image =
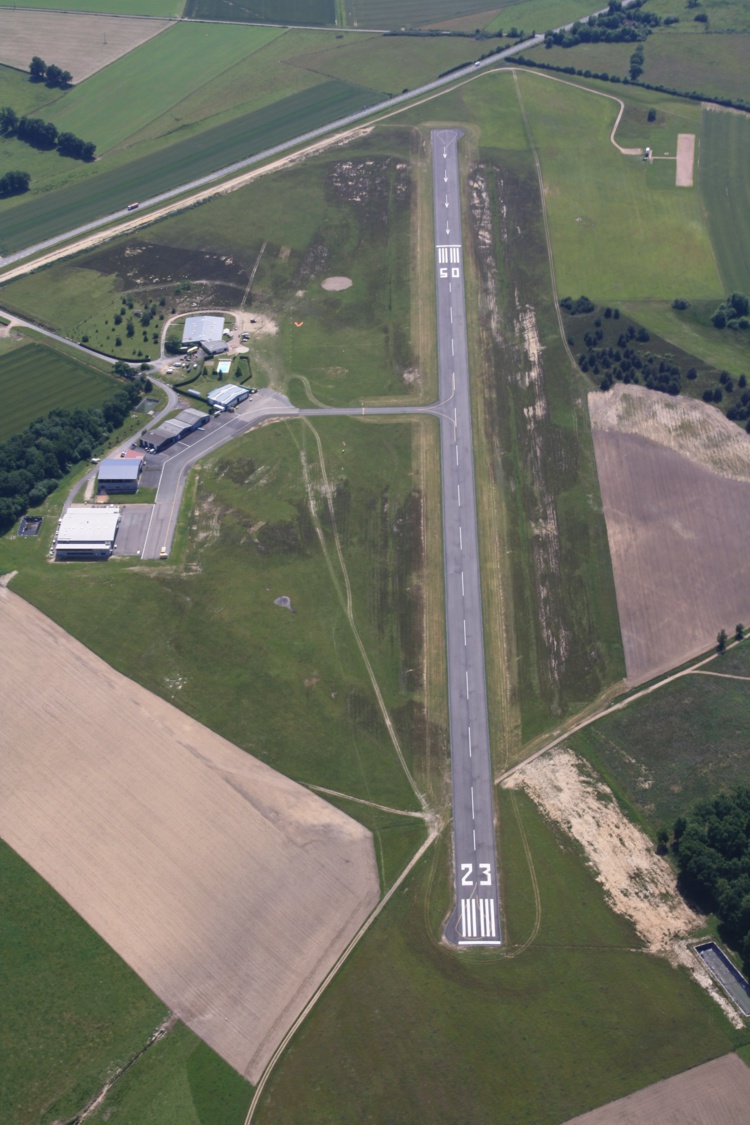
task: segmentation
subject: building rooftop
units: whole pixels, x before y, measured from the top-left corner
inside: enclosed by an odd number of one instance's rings
[[[221,340],[225,322],[224,317],[210,316],[193,316],[186,319],[183,331],[182,344],[195,344],[202,340]]]
[[[78,546],[96,544],[110,544],[114,541],[120,517],[120,507],[113,505],[95,507],[70,507],[61,519],[57,536],[57,546]]]
[[[207,394],[207,399],[212,405],[221,406],[225,406],[235,401],[238,397],[243,395],[247,396],[248,392],[247,388],[233,384],[227,384],[226,386],[215,389]]]
[[[122,481],[137,481],[141,469],[142,457],[138,460],[130,458],[113,458],[103,460],[100,465],[98,474],[99,480]]]

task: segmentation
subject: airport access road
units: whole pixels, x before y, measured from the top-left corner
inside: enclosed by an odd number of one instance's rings
[[[299,412],[286,397],[269,389],[263,389],[240,405],[235,412],[227,412],[216,416],[204,427],[168,449],[165,453],[148,457],[149,467],[161,467],[161,475],[154,506],[141,555],[145,559],[161,558],[170,553],[188,471],[195,463],[223,445],[243,435],[262,422],[287,416],[296,417]]]
[[[447,646],[456,904],[446,928],[446,939],[456,945],[500,945],[501,937],[495,835],[494,794],[489,737],[473,453],[461,218],[461,192],[458,151],[461,129],[432,130],[434,216],[439,382],[441,403],[440,423]]]

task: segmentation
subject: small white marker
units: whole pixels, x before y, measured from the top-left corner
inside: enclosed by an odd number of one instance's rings
[[[467,669],[465,676],[466,674],[466,686],[467,698],[468,700],[469,692],[469,676],[468,671]]]
[[[453,310],[451,305],[450,312],[450,319],[451,325],[453,322]]]
[[[452,337],[451,342],[452,357],[453,356],[455,355],[454,345],[454,341]]]
[[[452,375],[452,383],[453,391],[455,391],[455,372],[453,372]]]
[[[460,489],[460,485],[457,485],[457,491],[458,505],[460,508],[461,504]]]
[[[459,529],[459,539],[460,549],[463,550],[462,539],[462,530],[460,526]]]
[[[462,595],[463,596],[465,596],[464,581],[464,573],[462,570],[461,575]]]
[[[473,830],[473,844],[474,850],[476,853],[476,832],[474,828]]]
[[[469,752],[470,758],[472,755],[472,750],[471,729],[469,725],[468,730],[468,736]]]
[[[457,424],[457,408],[454,407],[454,426],[458,425]]]
[[[459,462],[458,445],[457,447],[457,443],[455,447],[456,457],[456,464],[458,467]]]
[[[466,622],[464,618],[463,625],[464,637],[464,641],[465,647],[467,643],[467,639]]]
[[[471,795],[472,815],[472,819],[475,819],[475,815],[474,792],[473,785],[471,788]]]

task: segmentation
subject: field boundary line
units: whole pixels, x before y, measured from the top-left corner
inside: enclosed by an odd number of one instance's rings
[[[316,792],[325,794],[360,804],[391,814],[423,820],[429,819],[428,814],[421,812],[397,809],[328,788],[310,783],[307,783],[307,787]]]
[[[665,677],[619,702],[610,705],[594,713],[555,737],[539,749],[495,779],[495,784],[502,784],[510,777],[526,765],[556,747],[575,734],[610,714],[623,710],[635,702],[657,691],[666,685],[693,674],[724,675],[719,673],[701,672],[702,667],[716,658],[717,652],[713,651],[693,665]]]
[[[405,775],[424,812],[428,810],[428,802],[418,787],[404,757],[398,737],[366,650],[354,618],[352,591],[338,533],[320,435],[307,417],[303,417],[304,422],[313,434],[317,446],[324,491],[332,528],[337,555],[345,589],[344,607],[350,626],[370,679],[381,713],[392,743]],[[325,545],[324,536],[312,503],[311,489],[307,492],[319,539],[328,559],[328,553]]]
[[[409,862],[392,886],[386,893],[343,952],[309,1001],[302,1010],[276,1049],[258,1083],[243,1125],[250,1125],[261,1096],[275,1065],[298,1029],[351,953],[422,857],[440,834],[439,825],[433,824],[430,829],[428,837]]]

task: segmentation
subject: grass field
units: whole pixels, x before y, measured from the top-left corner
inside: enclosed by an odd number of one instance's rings
[[[746,34],[694,34],[690,31],[681,32],[671,28],[651,35],[644,46],[645,61],[642,80],[654,85],[663,85],[687,92],[696,91],[709,96],[750,99],[747,76],[750,65],[750,36]]]
[[[76,0],[75,10],[84,12],[109,13],[134,16],[148,15],[160,17],[178,17],[182,15],[184,0]],[[59,10],[71,10],[68,0],[24,0],[23,6],[29,8],[47,8]]]
[[[514,26],[530,35],[532,31],[540,33],[572,22],[576,19],[589,15],[593,9],[583,0],[521,0],[504,4],[499,13],[486,25],[485,30],[491,33],[501,29],[507,31]]]
[[[24,248],[41,239],[53,237],[76,225],[125,206],[129,201],[162,192],[288,140],[299,134],[373,103],[378,97],[375,92],[332,81],[277,101],[269,106],[177,143],[170,148],[170,158],[167,162],[161,150],[54,192],[3,208],[0,212],[0,248],[5,253]]]
[[[607,139],[617,112],[617,102],[535,74],[522,73],[517,77],[531,130],[542,163],[558,287],[561,295],[586,293],[594,299],[613,301],[659,299],[679,290],[686,299],[721,297],[723,288],[717,270],[697,191],[674,188],[674,164],[663,162],[650,165],[619,153]],[[683,131],[698,131],[699,110],[688,104],[684,108]],[[664,149],[674,150],[665,136]],[[675,119],[672,124],[677,133],[680,121]]]
[[[730,1049],[734,1040],[717,1006],[663,960],[637,953],[638,940],[628,924],[608,911],[599,888],[571,846],[557,837],[527,798],[500,793],[501,853],[505,876],[503,896],[511,926],[509,953],[531,937],[532,944],[521,956],[453,955],[434,939],[450,893],[438,873],[446,858],[445,849],[426,857],[362,942],[298,1033],[268,1084],[256,1116],[260,1125],[273,1122],[338,1123],[396,1118],[405,1123],[440,1120],[448,1125],[465,1121],[468,1100],[473,1122],[550,1125]],[[533,857],[533,875],[540,899],[537,912],[520,825]]]
[[[343,0],[343,4],[347,25],[353,27],[399,28],[404,27],[418,27],[457,17],[477,13],[484,13],[497,6],[492,0],[427,0]]]
[[[252,56],[281,33],[278,29],[246,27],[234,28],[203,24],[177,24],[72,90],[47,116],[62,130],[67,130],[96,143],[99,157],[126,140],[203,86],[211,86],[212,81],[241,61],[249,67],[253,67]]]
[[[295,778],[399,808],[413,808],[415,803],[385,728],[309,514],[301,465],[304,455],[317,495],[319,488],[315,435],[299,421],[260,429],[200,468],[185,569],[145,572],[139,568],[45,567],[43,542],[39,544],[39,566],[24,565],[17,589],[105,659],[263,760]],[[322,442],[353,593],[357,624],[408,758],[418,772],[422,770],[426,729],[419,693],[421,617],[418,577],[423,563],[417,547],[419,498],[412,484],[412,425],[366,425],[328,418],[316,424]],[[279,595],[290,596],[294,614],[273,603]],[[0,549],[20,550],[7,541]]]
[[[68,409],[98,406],[110,398],[117,388],[117,382],[81,361],[76,361],[58,351],[36,343],[28,343],[0,357],[0,393],[3,399],[3,411],[0,420],[0,441],[20,432],[35,419],[57,408]]]
[[[627,75],[629,70],[629,58],[633,51],[633,43],[583,43],[571,48],[538,46],[523,53],[528,57],[542,64],[564,67],[571,66],[579,70],[623,76]],[[570,78],[575,82],[577,78]]]
[[[123,1064],[140,1050],[168,1013],[162,1004],[112,951],[46,883],[4,843],[0,841],[0,899],[4,921],[0,931],[0,947],[5,979],[0,1048],[4,1118],[19,1125],[69,1119],[99,1089],[114,1066]]]
[[[702,118],[699,184],[725,294],[734,290],[750,292],[750,264],[746,250],[750,233],[750,118],[746,115],[722,111],[703,110]]]
[[[678,311],[673,309],[670,301],[658,302],[629,302],[623,306],[623,311],[651,332],[674,344],[689,354],[719,370],[727,370],[736,377],[744,373],[750,375],[750,341],[743,332],[717,330],[710,323],[710,317],[715,310],[717,301],[695,302],[688,310]]]
[[[185,18],[212,20],[230,20],[235,23],[244,19],[254,23],[264,22],[302,26],[324,27],[336,24],[337,0],[255,0],[251,9],[239,7],[228,0],[187,0],[184,12]]]
[[[627,806],[655,832],[659,827],[669,827],[699,799],[709,798],[732,786],[750,783],[750,776],[743,734],[750,716],[747,681],[704,675],[693,675],[680,679],[578,733],[570,742],[574,749],[588,757]],[[715,660],[706,670],[747,678],[750,672],[746,645]]]

